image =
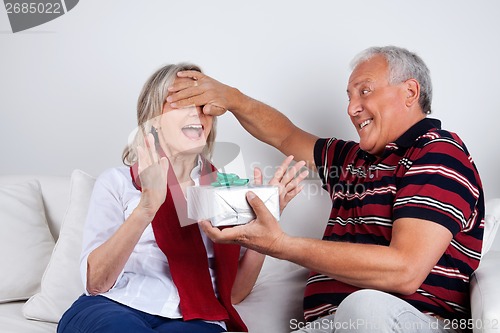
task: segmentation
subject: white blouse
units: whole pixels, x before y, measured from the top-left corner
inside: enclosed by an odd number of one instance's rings
[[[182,318],[179,306],[180,300],[177,289],[172,280],[166,256],[156,243],[151,223],[145,230],[113,287],[102,295],[120,303],[144,312],[169,318]],[[129,167],[119,167],[107,170],[97,178],[91,198],[83,236],[83,247],[80,265],[82,279],[85,287],[87,279],[87,259],[90,253],[111,237],[137,206],[142,193],[133,186]],[[207,251],[212,282],[216,294],[213,244],[201,230],[202,238]],[[191,174],[192,179],[197,183],[200,171],[199,163],[193,170]],[[223,322],[216,322],[222,326],[226,328]],[[243,247],[240,257],[244,252]]]

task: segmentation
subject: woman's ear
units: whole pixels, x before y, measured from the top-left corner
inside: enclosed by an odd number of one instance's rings
[[[419,82],[415,79],[409,79],[404,82],[407,94],[405,102],[406,106],[409,107],[413,106],[416,102],[418,105],[418,101],[420,96],[420,86]]]

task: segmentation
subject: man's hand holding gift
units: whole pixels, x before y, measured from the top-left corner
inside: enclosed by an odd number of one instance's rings
[[[277,220],[269,210],[261,199],[250,190],[246,195],[247,200],[256,215],[256,219],[244,225],[238,225],[231,228],[224,228],[220,229],[211,225],[211,221],[205,220],[200,222],[200,226],[212,241],[219,243],[235,243],[265,254],[269,254],[278,253],[282,243],[287,236],[281,229]],[[303,187],[300,183],[308,175],[308,171],[306,170],[299,173],[300,169],[305,166],[305,162],[301,161],[289,168],[294,156],[288,156],[276,172],[268,185],[277,185],[279,189],[279,204],[281,213],[288,203],[301,191]],[[254,171],[254,181],[256,185],[262,184],[262,172],[257,167]]]

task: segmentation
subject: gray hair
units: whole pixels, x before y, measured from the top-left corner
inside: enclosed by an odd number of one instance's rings
[[[164,104],[168,94],[168,88],[175,80],[178,72],[182,71],[193,70],[202,72],[199,66],[187,63],[181,63],[177,64],[171,64],[163,66],[153,73],[145,83],[138,99],[137,108],[137,119],[138,129],[131,143],[126,146],[122,155],[122,160],[124,164],[129,166],[137,162],[137,158],[136,148],[139,142],[142,140],[143,134],[147,134],[151,129],[150,122],[155,118],[161,116]],[[214,144],[216,133],[216,126],[217,120],[214,116],[211,131],[207,139],[207,143],[202,152],[202,155],[209,159],[213,152]]]
[[[393,46],[386,46],[384,47],[371,47],[359,53],[351,62],[351,68],[353,69],[360,64],[368,60],[377,55],[383,56],[387,61],[389,69],[389,84],[398,84],[412,78],[417,80],[420,85],[420,91],[419,104],[424,114],[431,114],[432,90],[432,84],[430,76],[430,71],[422,59],[417,55],[404,48]]]

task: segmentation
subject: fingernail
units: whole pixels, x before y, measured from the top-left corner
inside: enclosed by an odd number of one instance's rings
[[[177,106],[177,104],[176,103],[172,103],[169,105],[173,108],[176,108]]]
[[[170,96],[168,96],[166,100],[166,101],[170,103],[172,101],[172,97]],[[170,90],[170,87],[169,88]]]
[[[255,198],[255,194],[253,192],[249,191],[248,193],[247,191],[247,199],[249,200],[253,200],[251,199]]]

